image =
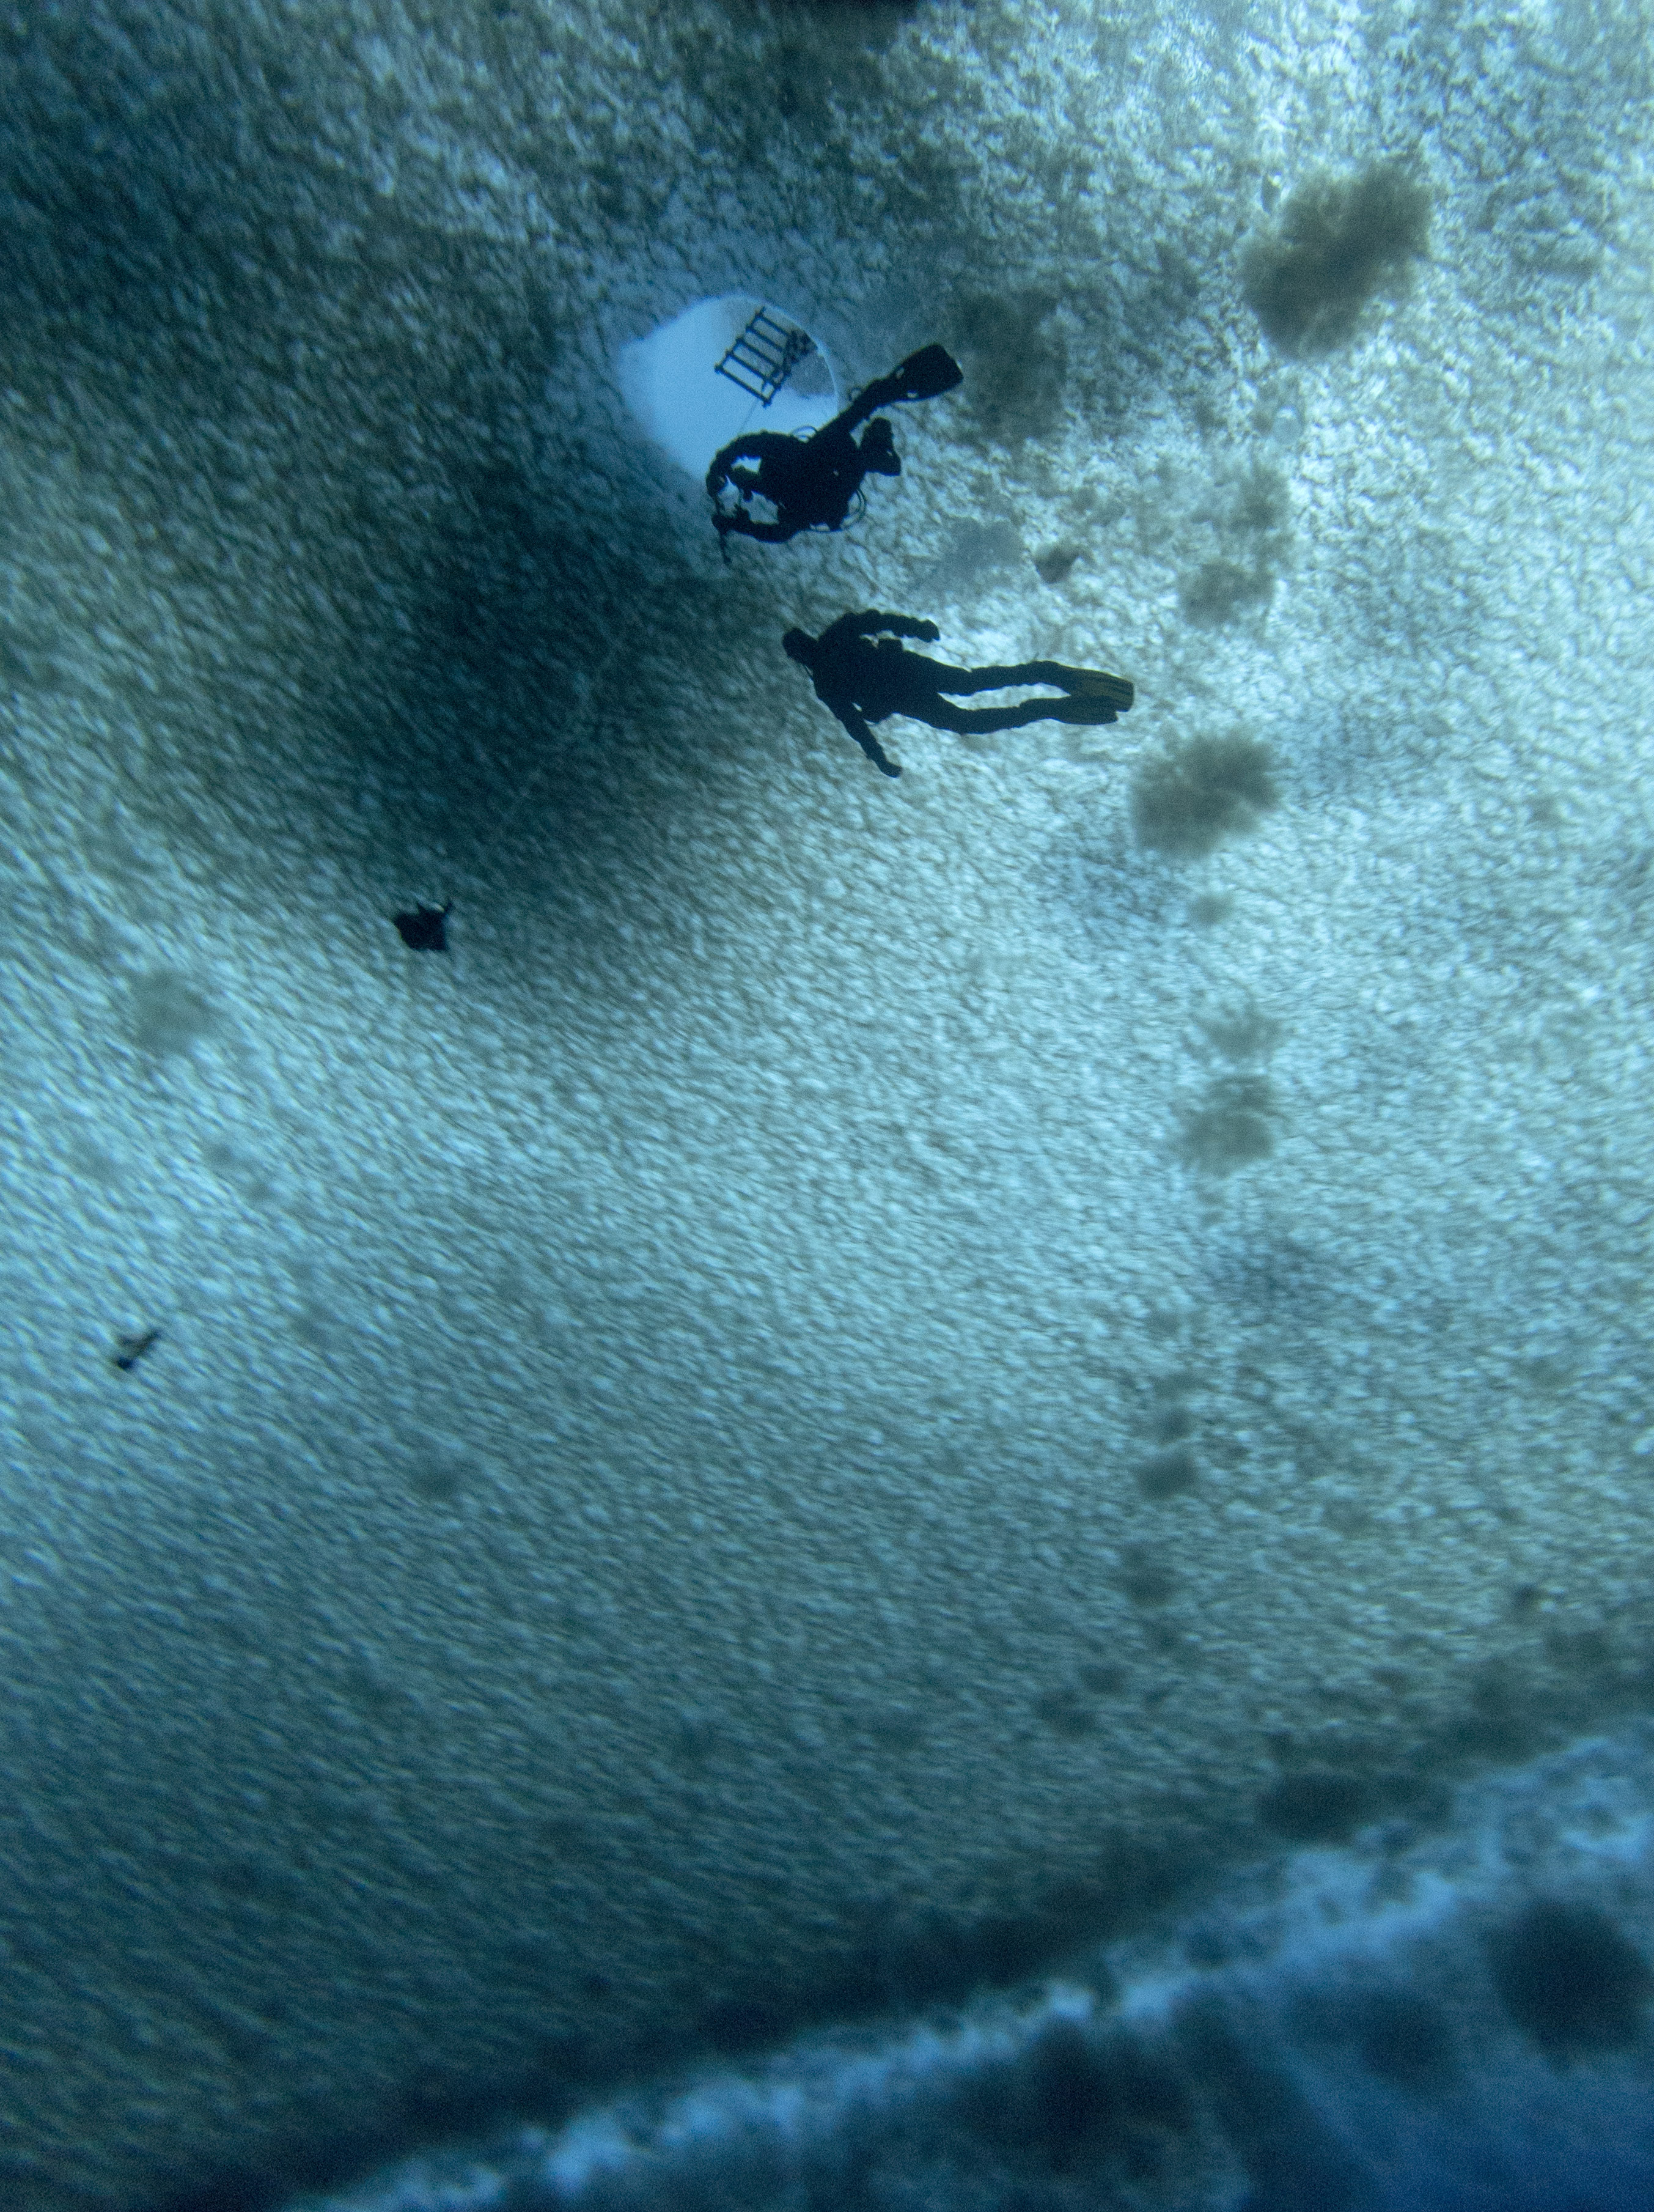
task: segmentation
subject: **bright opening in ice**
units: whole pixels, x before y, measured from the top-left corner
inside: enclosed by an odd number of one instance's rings
[[[759,428],[785,434],[812,430],[831,418],[841,404],[827,356],[814,343],[792,362],[766,405],[762,394],[769,380],[758,362],[775,360],[791,332],[807,337],[794,318],[749,295],[730,294],[700,301],[660,328],[621,349],[618,363],[621,391],[634,417],[653,441],[699,481],[722,447],[744,432]],[[718,368],[760,314],[764,318],[753,349],[729,363],[745,380]]]

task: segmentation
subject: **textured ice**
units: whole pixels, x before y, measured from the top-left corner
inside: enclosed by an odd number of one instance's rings
[[[1654,2182],[1654,2084],[1645,2032],[1547,2044],[1501,1999],[1500,1948],[1538,1911],[1602,1923],[1645,1959],[1654,1954],[1654,1867],[1648,1852],[1654,1736],[1645,1724],[1461,1792],[1448,1820],[1427,1839],[1374,1827],[1353,1844],[1254,1869],[1181,1925],[1070,1963],[1067,1978],[940,2024],[893,2028],[881,2039],[816,2039],[776,2054],[761,2067],[708,2075],[583,2117],[554,2136],[531,2128],[439,2166],[421,2160],[307,2212],[448,2212],[505,2199],[520,2209],[831,2202],[845,2212],[911,2204],[1166,2206],[1185,2212],[1246,2203],[1367,2208],[1621,2207],[1645,2202]]]
[[[0,10],[0,796],[4,821],[3,1543],[1,2199],[31,2212],[233,2203],[520,2114],[549,2129],[627,2081],[852,2017],[912,2018],[1027,1978],[1287,1842],[1337,1848],[1366,1820],[1433,1820],[1458,1778],[1607,1725],[1648,1693],[1650,652],[1648,40],[1640,8],[1396,9],[682,3],[19,1]],[[904,471],[843,538],[718,555],[701,501],[630,418],[616,357],[697,301],[736,293],[797,313],[850,388],[934,338],[966,366],[960,393],[896,413]],[[960,661],[1051,655],[1130,676],[1138,704],[1106,732],[1039,726],[987,744],[893,724],[900,786],[869,771],[778,646],[857,605],[935,615]],[[1304,177],[1411,163],[1431,193],[1430,257],[1328,357],[1277,358],[1244,304],[1241,260]],[[1137,841],[1133,792],[1183,746],[1263,744],[1280,805],[1196,858]],[[410,953],[391,918],[451,900],[446,953]]]

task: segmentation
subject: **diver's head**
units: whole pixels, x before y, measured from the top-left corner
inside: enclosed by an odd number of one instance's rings
[[[815,657],[816,641],[801,629],[796,627],[788,629],[784,635],[782,641],[785,650],[791,658],[806,666],[813,666]]]

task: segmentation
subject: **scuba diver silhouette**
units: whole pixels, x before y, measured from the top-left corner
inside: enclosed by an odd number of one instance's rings
[[[956,734],[984,733],[1018,727],[1044,718],[1084,725],[1112,724],[1134,703],[1134,685],[1127,679],[1045,660],[966,669],[954,668],[906,650],[896,641],[903,636],[933,641],[941,633],[934,621],[870,611],[840,616],[815,639],[795,627],[781,641],[788,655],[810,672],[816,693],[875,765],[891,778],[901,770],[885,756],[869,726],[899,714]],[[1065,696],[1037,698],[1008,707],[960,708],[948,696],[1033,683],[1058,686]]]
[[[839,414],[806,438],[761,430],[740,436],[721,449],[711,464],[705,483],[714,505],[713,524],[727,552],[727,536],[733,532],[769,543],[783,543],[807,529],[841,530],[867,473],[899,476],[901,465],[887,420],[869,421],[882,405],[936,397],[962,382],[962,371],[940,344],[931,344],[907,357],[893,372],[864,387]],[[778,518],[769,523],[753,518],[746,505],[754,493],[772,504]],[[727,509],[720,503],[725,489],[733,489],[737,504]],[[869,424],[859,442],[852,434],[863,421]]]

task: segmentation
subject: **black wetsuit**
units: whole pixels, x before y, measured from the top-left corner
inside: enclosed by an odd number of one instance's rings
[[[901,466],[888,422],[869,420],[881,406],[933,397],[958,385],[963,374],[942,347],[932,345],[911,356],[889,374],[868,386],[840,413],[807,438],[760,430],[734,440],[714,457],[706,480],[720,537],[734,532],[769,543],[784,542],[808,529],[842,529],[866,473],[899,476]],[[748,513],[746,501],[756,493],[777,510],[773,522],[759,521]],[[739,504],[730,510],[718,505],[725,489],[733,489]],[[859,442],[853,433],[865,422],[868,426]]]
[[[906,650],[896,641],[904,636],[931,641],[941,635],[934,622],[874,611],[842,615],[815,639],[792,629],[783,641],[789,654],[809,670],[816,692],[872,762],[888,776],[901,771],[886,757],[869,726],[899,714],[955,733],[985,733],[1015,728],[1044,718],[1089,726],[1112,722],[1132,705],[1135,689],[1128,679],[1045,660],[966,669],[954,668]],[[949,696],[1034,683],[1057,686],[1064,696],[1036,698],[1008,707],[960,708]]]

